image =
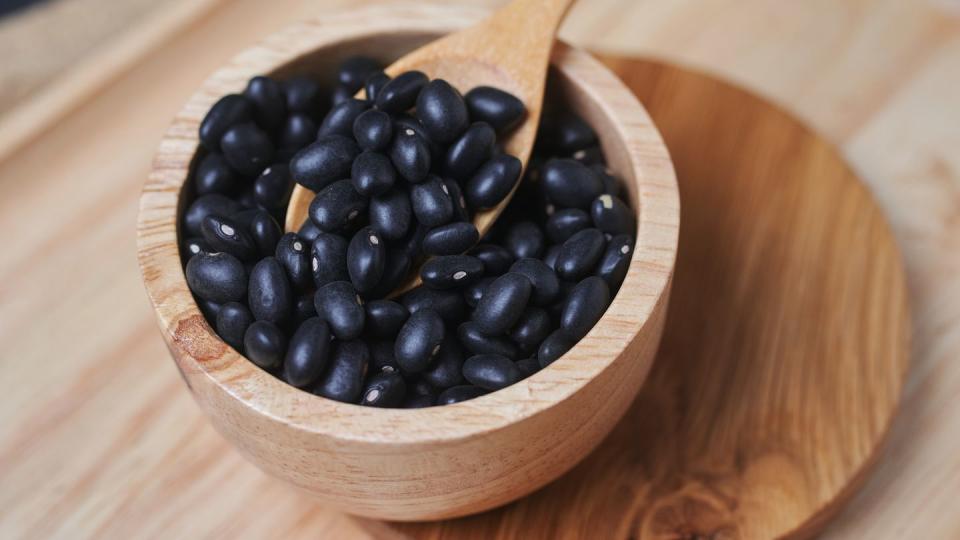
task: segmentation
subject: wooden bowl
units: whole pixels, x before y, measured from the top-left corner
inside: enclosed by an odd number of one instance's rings
[[[387,61],[441,34],[472,23],[484,12],[435,6],[367,9],[310,21],[290,27],[241,54],[205,81],[176,117],[161,142],[142,195],[138,224],[138,256],[144,280],[166,342],[186,383],[217,429],[259,468],[308,491],[333,506],[353,514],[397,520],[439,519],[479,512],[512,501],[552,481],[580,461],[601,442],[630,405],[648,373],[661,336],[678,243],[679,201],[674,171],[662,139],[641,104],[614,75],[588,54],[559,43],[553,56],[553,93],[562,93],[567,103],[596,129],[611,168],[623,179],[632,205],[639,210],[636,246],[626,280],[602,319],[582,341],[552,365],[518,384],[464,403],[416,410],[377,409],[336,402],[296,389],[266,373],[219,339],[200,313],[185,281],[178,250],[178,223],[190,192],[186,183],[198,145],[198,126],[206,111],[221,95],[242,90],[250,76],[268,73],[282,78],[304,72],[328,81],[337,62],[349,54],[369,54]]]

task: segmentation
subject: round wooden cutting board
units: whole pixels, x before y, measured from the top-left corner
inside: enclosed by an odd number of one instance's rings
[[[875,459],[896,408],[908,365],[910,324],[904,271],[894,238],[871,195],[830,145],[789,115],[758,97],[703,74],[649,61],[606,59],[638,95],[661,130],[675,162],[680,184],[682,215],[679,256],[664,339],[653,372],[630,411],[599,449],[564,477],[532,495],[500,509],[465,518],[437,523],[390,524],[390,528],[412,538],[459,539],[518,538],[754,539],[811,536],[851,496]]]

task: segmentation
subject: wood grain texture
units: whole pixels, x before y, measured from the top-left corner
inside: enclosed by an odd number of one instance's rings
[[[557,95],[596,129],[609,165],[624,182],[631,205],[638,209],[636,242],[626,279],[604,315],[590,333],[552,366],[508,388],[456,405],[412,410],[371,408],[336,402],[295,389],[259,368],[222,342],[205,321],[186,285],[180,261],[177,222],[187,203],[185,186],[198,145],[198,127],[206,111],[222,95],[238,91],[256,74],[273,73],[282,78],[303,73],[332,76],[337,61],[360,50],[410,51],[449,29],[462,27],[477,19],[475,12],[451,8],[372,8],[300,23],[271,36],[215,72],[187,102],[162,139],[143,192],[137,228],[138,256],[147,291],[155,308],[165,340],[191,391],[216,426],[247,458],[267,472],[313,494],[326,503],[357,515],[403,520],[450,518],[493,508],[531,492],[565,473],[599,444],[629,406],[649,371],[661,335],[676,251],[680,212],[675,177],[664,143],[634,95],[608,70],[586,53],[558,44],[552,57]]]
[[[254,40],[296,20],[363,2],[356,0],[274,0],[268,9],[260,0],[234,0],[192,23],[169,40],[104,78],[30,138],[29,146],[10,138],[0,159],[0,226],[5,232],[0,278],[0,457],[0,536],[7,538],[318,538],[391,538],[380,525],[372,532],[259,472],[218,435],[186,392],[157,332],[134,260],[133,230],[141,181],[170,118],[210,72]],[[735,81],[789,109],[837,145],[885,210],[904,254],[914,322],[913,359],[900,410],[879,462],[854,500],[828,524],[821,537],[833,539],[960,538],[960,516],[955,509],[960,487],[960,415],[954,414],[960,387],[960,236],[960,131],[960,111],[955,90],[960,84],[960,16],[951,0],[814,0],[786,3],[779,0],[629,0],[592,0],[575,5],[560,35],[589,47],[681,62]],[[73,78],[68,72],[57,92],[68,93]],[[47,217],[32,227],[39,207]]]

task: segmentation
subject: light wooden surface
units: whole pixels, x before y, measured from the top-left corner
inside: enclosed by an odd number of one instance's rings
[[[251,77],[266,73],[285,78],[295,73],[334,76],[336,63],[360,50],[389,50],[396,56],[479,19],[475,10],[432,7],[375,8],[309,20],[272,35],[260,45],[246,50],[206,80],[178,113],[162,139],[142,195],[137,226],[138,260],[164,336],[190,390],[216,426],[247,458],[271,474],[316,495],[324,503],[358,515],[407,521],[462,516],[502,505],[547,484],[574,466],[601,442],[629,407],[650,370],[663,328],[679,233],[679,202],[675,175],[664,142],[634,95],[605,67],[586,53],[558,44],[552,57],[557,95],[596,129],[609,165],[625,183],[627,200],[639,211],[635,245],[626,279],[600,322],[572,349],[548,368],[506,389],[457,405],[410,410],[362,407],[321,398],[292,387],[252,364],[216,337],[197,308],[181,270],[176,222],[187,203],[180,198],[199,144],[198,131],[203,116],[221,95],[241,91]]]
[[[36,128],[35,144],[15,151],[18,132],[1,121],[0,132],[13,134],[0,144],[0,225],[5,232],[0,267],[0,331],[3,403],[0,407],[0,537],[199,537],[349,537],[369,535],[357,523],[306,499],[250,466],[213,430],[185,391],[158,334],[133,258],[137,193],[161,134],[171,118],[204,77],[252,40],[289,23],[348,2],[276,0],[268,10],[256,0],[237,0],[184,27],[175,38],[112,74],[108,86],[87,85],[57,105],[56,121]],[[960,487],[960,416],[955,413],[960,391],[960,220],[955,219],[960,205],[960,110],[956,89],[960,84],[960,10],[953,0],[813,0],[805,2],[700,0],[656,1],[589,0],[575,6],[561,35],[595,48],[660,56],[724,75],[782,103],[836,144],[879,200],[904,251],[914,324],[913,361],[900,411],[883,454],[861,491],[824,532],[826,538],[956,538],[960,533],[956,502]],[[90,76],[83,70],[63,75],[67,82]],[[36,221],[37,208],[55,208]]]

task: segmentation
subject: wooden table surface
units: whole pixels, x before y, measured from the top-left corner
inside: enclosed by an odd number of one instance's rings
[[[383,530],[323,508],[243,461],[211,427],[188,395],[165,349],[144,294],[134,256],[136,200],[157,141],[171,116],[206,75],[244,46],[289,22],[351,3],[295,0],[257,1],[167,1],[162,12],[135,25],[0,120],[0,226],[5,247],[0,259],[0,504],[0,537],[365,537]],[[960,397],[960,27],[960,4],[955,0],[738,0],[680,0],[662,1],[592,0],[578,3],[561,34],[576,43],[600,50],[660,57],[722,75],[784,105],[837,144],[880,201],[897,234],[908,268],[914,325],[913,363],[902,406],[882,459],[858,496],[826,530],[827,538],[960,538],[960,419],[955,401]]]

